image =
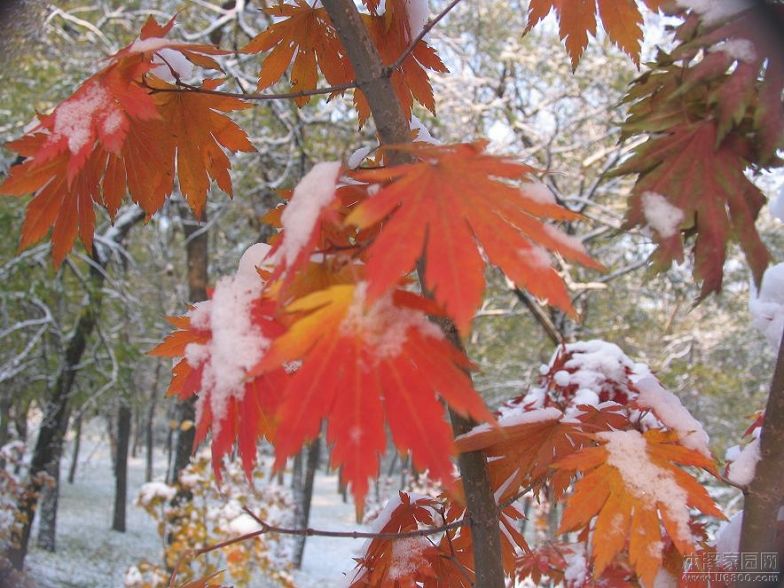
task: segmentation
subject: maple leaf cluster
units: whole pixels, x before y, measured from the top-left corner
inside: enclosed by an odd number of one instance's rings
[[[174,190],[175,168],[180,190],[197,216],[201,214],[211,178],[229,195],[232,191],[228,159],[224,151],[249,151],[254,150],[244,131],[228,118],[224,113],[248,108],[247,104],[238,99],[193,92],[180,92],[166,79],[174,80],[195,65],[210,69],[220,69],[213,57],[226,53],[209,45],[184,43],[164,38],[174,24],[173,19],[163,27],[151,19],[144,26],[138,39],[107,59],[107,65],[83,83],[72,96],[57,106],[51,114],[39,116],[32,130],[7,146],[26,159],[12,167],[7,178],[0,186],[0,193],[15,196],[35,194],[27,207],[20,244],[22,249],[40,240],[52,229],[52,253],[55,264],[61,263],[78,237],[91,252],[95,219],[94,203],[104,207],[113,219],[126,193],[151,216]],[[213,90],[221,81],[214,79],[202,82],[203,89]]]
[[[614,171],[615,175],[639,174],[629,204],[626,227],[651,225],[657,246],[652,258],[655,270],[662,271],[684,258],[684,241],[693,241],[694,277],[702,283],[701,298],[721,288],[727,243],[733,241],[739,243],[758,285],[771,258],[754,225],[765,198],[746,173],[782,165],[776,151],[784,145],[784,74],[780,40],[758,9],[741,3],[727,13],[712,14],[709,2],[700,11],[692,10],[674,32],[677,45],[670,53],[660,50],[652,67],[635,81],[628,93],[629,115],[622,128],[624,137],[647,135],[647,139],[634,150],[634,154]],[[778,5],[771,8],[784,18],[784,9]],[[663,214],[673,221],[661,223]]]
[[[496,415],[498,427],[482,424],[456,440],[460,452],[484,450],[490,481],[501,513],[503,561],[508,574],[540,584],[544,576],[573,587],[635,584],[652,586],[660,572],[675,579],[681,575],[686,555],[707,549],[705,529],[695,513],[724,518],[705,489],[683,466],[718,475],[703,429],[672,394],[661,387],[644,364],[634,363],[614,345],[601,341],[588,341],[561,346],[528,394],[504,405]],[[429,533],[415,538],[423,547],[417,555],[419,566],[403,558],[394,540],[375,538],[359,561],[352,586],[363,586],[373,577],[376,586],[404,586],[397,572],[404,568],[411,572],[410,579],[428,583],[429,574],[439,565],[439,577],[447,573],[451,581],[432,586],[470,586],[474,572],[470,552],[470,529],[458,491],[427,499],[428,517],[412,518],[407,494],[389,504],[381,520],[408,519],[407,531],[421,530]],[[578,533],[575,541],[548,542],[531,550],[514,524],[521,516],[514,503],[528,493],[541,500],[566,501],[558,534]]]
[[[429,317],[450,317],[466,336],[484,291],[484,263],[480,250],[521,286],[569,311],[569,298],[547,250],[596,266],[577,241],[541,221],[546,218],[573,219],[577,216],[552,202],[534,198],[530,182],[515,185],[510,181],[530,179],[531,168],[508,159],[487,154],[482,143],[439,146],[418,143],[404,148],[412,163],[348,172],[338,163],[318,163],[295,188],[285,208],[269,217],[282,228],[270,247],[256,244],[243,258],[237,276],[221,279],[208,302],[200,303],[185,317],[173,320],[178,329],[153,353],[178,358],[170,393],[186,398],[197,394],[197,441],[212,427],[215,468],[237,438],[247,472],[254,467],[256,439],[263,436],[275,443],[278,467],[320,432],[322,420],[327,420],[326,435],[332,446],[332,465],[340,469],[361,510],[370,478],[375,476],[386,445],[386,424],[399,451],[410,451],[416,467],[450,486],[455,449],[439,398],[460,414],[484,423],[493,419],[467,377],[472,364]],[[430,299],[405,288],[407,279],[420,259]],[[226,351],[239,343],[246,352]]]

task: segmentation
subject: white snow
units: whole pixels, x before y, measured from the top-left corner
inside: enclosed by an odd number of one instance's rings
[[[774,349],[778,349],[784,328],[784,262],[768,268],[763,277],[761,287],[758,294],[752,283],[749,307],[752,317],[752,324],[763,334]]]
[[[682,8],[690,9],[699,14],[703,24],[706,26],[711,26],[727,19],[751,7],[751,3],[747,0],[677,0],[677,2]]]
[[[678,227],[684,218],[684,214],[681,209],[670,204],[665,197],[660,194],[649,191],[643,193],[641,197],[642,201],[643,211],[647,224],[658,233],[661,238],[665,239],[673,236],[678,232]]]
[[[281,220],[283,228],[283,239],[280,247],[274,256],[274,262],[284,260],[287,266],[292,265],[313,234],[321,212],[325,208],[330,205],[334,198],[341,167],[341,162],[320,162],[315,165],[302,179],[295,188],[292,196],[282,213]]]
[[[581,240],[577,237],[567,234],[554,226],[545,224],[543,227],[544,232],[551,238],[563,246],[585,254],[585,249]]]
[[[564,579],[567,586],[582,586],[585,582],[588,576],[588,566],[583,547],[581,544],[574,544],[571,549],[563,555],[567,565],[564,571]]]
[[[757,60],[757,56],[754,45],[750,40],[738,38],[736,39],[729,39],[711,48],[710,52],[723,52],[733,59],[743,62],[752,63]]]
[[[784,221],[784,185],[783,183],[777,195],[772,200],[769,204],[769,211],[771,215],[780,221]]]
[[[547,250],[540,246],[536,245],[533,245],[526,249],[519,249],[517,253],[520,258],[526,263],[534,268],[547,268],[551,267],[551,258]]]
[[[150,63],[157,65],[150,72],[165,82],[174,83],[178,77],[181,80],[187,80],[193,76],[194,66],[181,52],[170,48],[165,48],[157,50]]]
[[[551,190],[544,183],[537,181],[532,181],[530,182],[525,182],[520,185],[520,189],[521,193],[524,197],[539,203],[546,204],[556,204],[555,198]]]
[[[137,496],[137,503],[141,505],[148,505],[157,499],[161,499],[165,502],[169,501],[176,495],[176,488],[159,481],[152,481],[142,485]]]
[[[676,532],[681,539],[691,542],[692,538],[689,526],[689,514],[686,491],[680,487],[672,474],[648,460],[647,443],[644,437],[636,430],[621,431],[601,432],[596,435],[607,442],[605,447],[609,453],[607,463],[618,469],[626,486],[633,495],[650,507],[663,509],[676,526]]]
[[[409,537],[394,541],[392,546],[391,561],[387,576],[389,580],[393,581],[402,579],[414,573],[423,563],[423,553],[430,545],[429,541],[424,537]]]
[[[734,483],[742,486],[746,486],[751,483],[754,478],[757,464],[760,458],[760,438],[755,438],[742,449],[729,466],[727,474],[728,479]]]
[[[581,388],[585,388],[596,391],[600,391],[603,385],[608,379],[622,385],[628,378],[627,370],[633,372],[641,368],[640,364],[635,364],[617,345],[601,340],[597,339],[572,343],[566,345],[566,352],[573,355],[564,365],[569,376],[568,384],[574,384]],[[636,373],[641,376],[647,375],[647,368]],[[562,375],[561,381],[565,380]]]
[[[743,511],[739,511],[732,516],[728,521],[722,522],[717,531],[715,541],[716,552],[720,555],[729,554],[737,554],[739,550],[741,532],[743,516]]]
[[[261,527],[256,520],[254,520],[248,513],[243,513],[229,521],[227,526],[229,531],[236,536],[241,536],[255,532],[261,529]]]
[[[408,18],[410,37],[412,40],[422,32],[429,18],[429,11],[428,0],[406,0],[405,4]]]
[[[355,288],[353,301],[340,325],[340,335],[345,336],[357,335],[373,350],[376,357],[382,359],[398,356],[408,337],[409,329],[414,328],[427,337],[442,340],[443,334],[437,325],[430,321],[424,313],[413,309],[397,307],[393,304],[391,292],[385,295],[367,309],[366,300],[367,283],[360,282]]]
[[[709,458],[712,458],[709,446],[709,438],[700,422],[696,420],[682,404],[679,398],[661,386],[657,379],[651,375],[648,375],[633,381],[640,392],[636,403],[641,407],[651,409],[657,418],[666,426],[677,433],[682,445],[699,452]]]
[[[434,138],[427,127],[422,122],[418,117],[412,114],[410,124],[410,129],[413,131],[417,131],[417,134],[413,141],[427,143],[440,146],[441,142]]]
[[[531,410],[525,410],[518,406],[511,408],[502,408],[500,416],[497,421],[497,426],[504,427],[512,427],[520,425],[554,420],[558,420],[564,415],[561,411],[554,407],[550,407]],[[475,427],[468,432],[457,437],[457,439],[469,438],[478,434],[492,430],[494,427],[487,423],[483,423]]]
[[[361,164],[364,159],[373,151],[378,147],[371,146],[364,146],[357,149],[348,157],[347,162],[347,167],[350,169],[357,169]]]
[[[54,125],[52,141],[67,138],[68,148],[71,153],[76,153],[86,146],[93,136],[93,127],[96,120],[99,116],[112,117],[111,111],[104,112],[112,106],[111,97],[102,85],[96,82],[90,82],[79,94],[63,102],[54,112]]]
[[[140,39],[136,39],[133,44],[129,48],[129,52],[134,53],[142,53],[161,50],[162,48],[183,45],[184,43],[160,37],[150,37],[144,40]]]
[[[213,417],[214,434],[218,431],[230,398],[240,396],[243,392],[246,373],[260,360],[269,343],[255,324],[251,320],[251,306],[263,289],[264,283],[255,270],[256,265],[260,263],[268,252],[268,246],[260,244],[250,248],[243,257],[236,275],[223,277],[217,282],[211,299],[197,304],[189,315],[194,327],[211,331],[211,339],[207,344],[191,343],[185,348],[185,357],[192,367],[203,366],[202,381],[202,392],[209,392],[210,407]],[[197,405],[200,414],[206,397],[203,393]]]
[[[117,109],[118,110],[113,110],[102,120],[102,130],[105,135],[110,135],[116,132],[121,126],[125,120],[125,116],[121,110]]]

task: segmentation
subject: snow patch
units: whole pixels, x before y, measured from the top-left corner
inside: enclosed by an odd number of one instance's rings
[[[769,205],[769,211],[773,217],[781,221],[784,221],[784,183],[780,189],[776,197],[772,199]]]
[[[166,502],[170,501],[175,496],[177,491],[175,487],[166,484],[162,482],[154,481],[143,484],[140,488],[137,497],[137,503],[142,506],[147,506],[157,499],[162,499]]]
[[[678,227],[684,218],[684,214],[681,209],[670,204],[665,197],[660,194],[648,191],[643,193],[641,197],[642,201],[643,211],[647,224],[658,233],[661,238],[666,239],[675,235],[678,231]]]
[[[130,46],[128,49],[130,53],[143,53],[160,50],[167,47],[183,45],[184,43],[160,37],[150,37],[146,39],[137,39]]]
[[[677,3],[683,8],[690,9],[700,15],[703,25],[707,26],[711,26],[727,19],[751,7],[749,0],[677,0]]]
[[[393,581],[402,579],[412,575],[420,568],[424,561],[423,556],[424,551],[431,545],[425,537],[418,537],[414,536],[396,540],[393,543],[391,553],[391,560],[387,576],[388,580]]]
[[[312,236],[322,210],[331,204],[334,198],[341,167],[341,162],[320,162],[315,165],[302,179],[295,188],[292,197],[282,213],[281,218],[283,229],[283,239],[280,247],[273,258],[276,263],[282,259],[288,267],[293,264]]]
[[[54,112],[54,122],[53,139],[67,138],[68,150],[72,153],[78,153],[94,137],[93,130],[94,121],[101,113],[109,119],[114,112],[105,113],[106,110],[112,106],[111,96],[102,85],[96,82],[90,82],[81,93],[65,101]]]
[[[406,7],[410,36],[411,41],[422,32],[428,20],[430,14],[428,0],[406,0]]]
[[[749,307],[752,317],[752,325],[764,334],[773,348],[778,350],[784,328],[784,262],[768,268],[764,275],[759,293],[752,284]]]
[[[363,146],[353,152],[348,158],[347,163],[347,167],[350,169],[356,169],[360,166],[362,162],[376,147],[370,146]]]
[[[202,391],[209,391],[210,408],[213,416],[214,434],[219,431],[220,423],[225,416],[229,398],[242,395],[247,372],[261,359],[270,342],[264,338],[258,326],[252,322],[251,313],[252,305],[262,291],[264,283],[255,270],[256,265],[265,257],[269,249],[265,244],[259,244],[250,248],[243,257],[236,275],[223,277],[217,282],[211,299],[197,304],[189,314],[192,327],[211,331],[211,339],[207,344],[191,343],[185,347],[185,358],[192,367],[202,366]],[[204,394],[197,404],[199,415],[203,409]]]
[[[760,459],[760,438],[755,438],[742,449],[729,466],[727,474],[728,479],[734,483],[743,486],[748,486],[754,478],[757,463]]]
[[[722,522],[716,533],[715,544],[717,554],[721,555],[728,554],[737,554],[739,550],[740,538],[742,526],[743,515],[743,511],[739,511],[732,516],[728,521]]]
[[[419,118],[412,114],[410,124],[410,130],[418,132],[414,139],[415,142],[422,142],[440,146],[441,142],[435,139]]]
[[[729,39],[711,48],[710,52],[723,52],[733,59],[743,62],[752,63],[757,60],[757,54],[753,43],[746,39]]]
[[[634,382],[639,391],[637,403],[640,407],[651,409],[659,420],[666,426],[676,432],[683,445],[699,452],[708,458],[712,458],[709,446],[709,437],[702,426],[681,403],[680,399],[671,392],[663,388],[655,377],[649,375],[635,380]]]
[[[187,80],[193,76],[194,66],[181,52],[170,48],[162,48],[156,52],[151,61],[152,64],[157,65],[151,71],[152,74],[165,81],[173,84],[177,79],[183,80]]]
[[[580,586],[584,585],[588,576],[588,566],[583,547],[582,545],[574,545],[573,550],[565,554],[564,558],[566,562],[567,566],[564,572],[564,581],[567,586]]]
[[[596,435],[607,442],[605,446],[609,454],[607,463],[617,469],[630,492],[649,507],[663,509],[675,525],[678,536],[685,541],[692,541],[689,525],[688,497],[686,491],[680,487],[672,474],[649,460],[647,450],[647,443],[644,437],[636,430],[601,432]]]
[[[339,328],[341,336],[358,335],[374,351],[374,355],[380,359],[394,357],[400,354],[408,336],[409,329],[414,328],[427,338],[443,339],[443,334],[437,325],[430,321],[424,313],[413,309],[397,307],[393,303],[392,294],[388,293],[368,308],[366,304],[367,282],[360,282],[355,289],[353,300]]]
[[[552,192],[544,183],[537,181],[531,182],[523,182],[520,187],[521,194],[525,197],[538,203],[547,204],[556,204],[555,198]]]

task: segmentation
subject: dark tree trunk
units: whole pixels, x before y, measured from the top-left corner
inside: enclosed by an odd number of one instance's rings
[[[10,441],[10,418],[12,402],[12,398],[6,389],[1,393],[0,400],[0,449]],[[0,457],[0,469],[4,469],[6,464],[5,460]]]
[[[77,469],[81,443],[82,424],[83,416],[80,414],[77,418],[75,425],[74,438],[74,443],[72,453],[72,457],[67,480],[69,484],[74,484]]]
[[[115,429],[115,423],[112,415],[108,415],[106,418],[107,435],[110,448],[110,455],[113,474],[116,474],[117,462],[117,433]]]
[[[38,531],[37,546],[46,551],[55,552],[56,548],[56,527],[59,502],[60,468],[60,459],[57,458],[52,460],[46,470],[48,478],[42,490],[41,497],[39,526]],[[57,453],[62,454],[62,446]]]
[[[6,557],[17,570],[23,569],[38,500],[45,477],[45,472],[59,466],[62,449],[62,442],[67,428],[70,399],[76,375],[90,335],[95,327],[102,300],[101,290],[105,275],[103,271],[109,261],[109,256],[100,256],[97,249],[94,258],[95,264],[90,271],[92,294],[90,301],[81,311],[73,332],[67,343],[61,369],[46,403],[43,407],[43,417],[31,459],[29,476],[23,496],[18,505],[18,516],[25,522],[14,535],[6,552]],[[116,221],[113,233],[116,242],[121,242],[133,226],[144,218],[144,213],[139,209]],[[24,415],[25,437],[27,410]]]
[[[320,438],[318,437],[312,441],[308,449],[302,491],[302,504],[297,513],[299,517],[295,524],[295,528],[307,528],[309,524],[309,519],[313,494],[315,475],[319,464],[320,454]],[[293,562],[296,568],[300,569],[302,564],[304,553],[306,539],[305,535],[295,536],[296,541],[295,545]]]
[[[757,464],[754,477],[745,493],[742,529],[739,549],[741,553],[753,553],[760,559],[764,553],[777,553],[776,569],[765,569],[767,573],[776,572],[782,581],[784,550],[784,538],[779,530],[779,512],[784,502],[784,337],[779,347],[775,369],[770,388],[760,440],[760,459]],[[740,574],[736,586],[741,587],[781,585],[777,581],[764,582],[753,574]],[[743,579],[748,575],[748,581]]]
[[[206,212],[200,223],[189,217],[190,213],[183,207],[182,212],[184,233],[186,241],[187,274],[189,293],[189,302],[194,303],[207,300],[208,266],[208,233],[205,226]],[[177,402],[177,421],[180,425],[175,433],[176,439],[172,466],[169,477],[169,482],[173,483],[177,481],[180,471],[189,464],[193,448],[195,429],[193,425],[195,418],[195,397],[185,401]]]
[[[157,361],[153,385],[151,389],[144,426],[145,430],[145,482],[150,482],[153,477],[154,447],[154,420],[157,401],[157,396],[161,367],[161,362]]]
[[[124,402],[119,406],[117,422],[117,452],[115,460],[115,495],[112,530],[125,532],[126,526],[127,480],[129,444],[131,433],[132,412],[129,406]]]
[[[141,411],[137,406],[133,411],[133,416],[132,420],[133,424],[132,429],[133,433],[132,437],[133,441],[130,450],[130,455],[132,458],[136,458],[138,454],[138,450],[141,443],[142,430],[141,423]]]

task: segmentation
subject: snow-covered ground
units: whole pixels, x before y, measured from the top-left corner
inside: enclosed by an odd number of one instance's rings
[[[57,552],[51,553],[35,548],[38,528],[34,528],[27,565],[28,572],[41,588],[122,588],[124,575],[127,568],[143,559],[153,562],[161,562],[162,548],[153,519],[133,503],[138,491],[144,480],[144,460],[129,458],[129,487],[127,511],[127,532],[119,533],[111,530],[114,483],[105,436],[85,440],[75,483],[71,485],[64,481],[61,488],[57,533]],[[302,570],[295,572],[297,588],[326,588],[346,585],[345,575],[354,565],[353,558],[364,543],[364,539],[343,539],[312,537],[307,539]],[[338,493],[336,476],[319,471],[316,476],[310,526],[319,529],[347,531],[367,529],[354,523],[354,508],[352,502],[344,503]],[[160,463],[155,472],[155,479],[163,478],[164,465]],[[67,474],[64,462],[63,481]]]

